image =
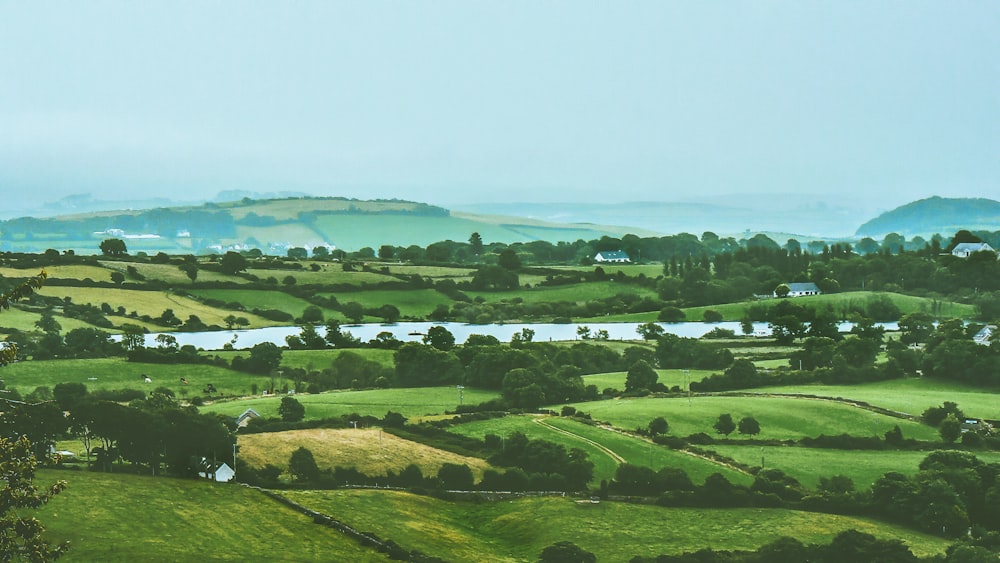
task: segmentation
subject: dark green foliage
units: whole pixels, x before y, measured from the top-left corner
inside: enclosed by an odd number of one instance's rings
[[[635,391],[643,389],[650,390],[656,385],[658,377],[657,372],[644,360],[637,360],[629,369],[626,376],[625,389],[626,392]]]
[[[594,563],[598,560],[594,554],[581,548],[572,542],[566,541],[559,541],[543,549],[539,556],[539,563]]]
[[[717,420],[714,424],[713,427],[717,433],[725,435],[727,437],[738,428],[737,427],[730,413],[723,413],[725,414],[720,414]]]
[[[313,482],[319,479],[320,472],[313,455],[311,451],[304,447],[300,447],[291,454],[289,461],[289,472],[296,481],[307,482]]]
[[[296,422],[302,420],[305,415],[305,407],[297,400],[294,397],[286,396],[281,398],[281,403],[278,409],[278,413],[282,420],[286,422]]]
[[[442,351],[430,346],[411,342],[403,344],[395,354],[395,382],[397,386],[405,387],[410,386],[417,387],[421,386],[452,385],[458,384],[462,375],[462,367],[455,353]]]

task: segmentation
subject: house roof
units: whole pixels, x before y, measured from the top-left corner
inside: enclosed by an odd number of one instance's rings
[[[954,253],[971,253],[984,251],[993,252],[994,250],[988,243],[982,242],[977,243],[960,243],[955,246],[952,251]]]
[[[818,292],[820,291],[818,287],[815,283],[809,282],[797,282],[795,283],[789,283],[785,284],[789,287],[791,293],[812,292]]]
[[[610,260],[626,260],[630,259],[629,255],[625,252],[620,250],[614,251],[602,251],[597,253],[597,255],[605,259]]]

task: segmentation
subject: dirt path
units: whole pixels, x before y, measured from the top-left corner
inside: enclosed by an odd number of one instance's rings
[[[626,463],[626,460],[621,456],[605,446],[595,441],[569,431],[558,428],[550,424],[543,419],[535,417],[534,422],[543,426],[548,429],[561,434],[572,437],[589,444],[598,449],[610,457],[619,465]]]

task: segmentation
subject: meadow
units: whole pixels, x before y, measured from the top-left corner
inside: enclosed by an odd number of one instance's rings
[[[806,394],[856,400],[916,416],[921,415],[927,408],[940,406],[946,401],[954,402],[970,417],[1000,420],[1000,402],[996,393],[988,390],[967,385],[958,382],[923,378],[907,378],[856,385],[828,386],[820,384],[783,387],[772,387],[764,390],[768,393]]]
[[[367,475],[374,476],[384,476],[389,471],[399,473],[410,464],[416,464],[425,476],[435,475],[444,463],[467,465],[478,481],[489,466],[487,462],[481,459],[452,453],[401,438],[377,428],[346,429],[315,429],[240,435],[239,440],[239,457],[251,466],[259,468],[272,464],[287,472],[289,459],[293,451],[301,447],[309,449],[313,454],[318,467],[322,470],[337,467],[353,467]]]
[[[381,418],[389,411],[397,412],[411,419],[442,414],[459,406],[459,391],[454,387],[405,388],[351,391],[334,391],[318,394],[296,394],[295,398],[305,406],[306,419],[320,419],[352,414],[366,415]],[[264,417],[276,417],[281,397],[273,396],[223,401],[204,406],[201,410],[236,417],[248,408],[252,408]],[[467,388],[462,391],[465,403],[470,404],[482,402],[496,398],[499,394],[492,391]]]
[[[760,466],[763,458],[764,467],[780,469],[800,482],[805,488],[816,489],[820,477],[845,476],[852,478],[857,490],[867,490],[879,477],[888,472],[897,472],[909,475],[917,474],[919,463],[931,452],[927,451],[900,451],[842,450],[811,448],[792,446],[749,446],[713,444],[703,447],[749,466]],[[1000,452],[973,452],[984,463],[1000,463]]]
[[[365,530],[372,530],[407,547],[453,561],[534,561],[543,548],[558,541],[570,541],[595,554],[598,561],[624,562],[637,555],[651,557],[661,554],[677,554],[702,548],[751,550],[786,535],[807,543],[827,543],[840,531],[851,529],[906,542],[915,553],[926,555],[941,553],[949,544],[944,540],[896,526],[862,518],[776,509],[704,509],[670,508],[614,502],[580,503],[571,498],[549,497],[480,503],[450,502],[396,491],[339,490],[331,491],[287,491],[287,497]]]
[[[595,419],[624,429],[645,428],[654,417],[663,416],[670,423],[670,434],[682,436],[700,432],[715,435],[713,425],[720,414],[730,413],[735,421],[750,415],[759,421],[761,429],[758,439],[795,440],[806,436],[813,437],[823,434],[832,435],[847,433],[864,436],[876,435],[881,436],[895,425],[901,426],[904,437],[925,440],[940,440],[935,429],[917,422],[885,416],[835,401],[787,397],[720,395],[695,395],[667,398],[625,398],[570,404],[577,409],[590,414]],[[735,433],[730,437],[738,439],[739,435]]]
[[[69,487],[37,512],[47,529],[47,537],[54,541],[70,541],[71,551],[60,561],[103,562],[220,560],[227,561],[320,561],[332,559],[363,562],[388,561],[386,557],[362,546],[340,532],[314,524],[312,519],[267,497],[255,490],[235,485],[215,484],[202,480],[72,471],[40,470],[37,476],[39,484],[65,480]]]

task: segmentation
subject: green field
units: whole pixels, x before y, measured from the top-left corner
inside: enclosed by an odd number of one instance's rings
[[[722,510],[675,508],[608,502],[598,504],[578,503],[569,498],[550,497],[479,503],[453,503],[400,492],[361,490],[333,491],[288,491],[287,496],[302,504],[331,515],[361,529],[370,530],[412,549],[453,561],[534,561],[543,548],[558,541],[570,541],[595,554],[600,562],[625,562],[637,555],[652,557],[661,554],[676,554],[708,547],[718,550],[752,550],[783,536],[792,536],[805,543],[828,543],[840,531],[854,529],[883,538],[904,540],[917,555],[941,554],[948,545],[948,541],[864,518],[774,509],[728,509]]]
[[[842,450],[796,447],[769,446],[765,447],[730,445],[708,445],[704,448],[751,466],[759,466],[763,455],[765,467],[780,469],[798,480],[805,487],[815,489],[820,477],[843,475],[852,478],[857,490],[867,490],[879,477],[888,472],[898,472],[910,475],[917,473],[919,464],[930,452],[926,451],[894,451]],[[1000,463],[1000,452],[972,452],[985,463]]]
[[[520,298],[527,304],[560,302],[581,303],[613,297],[621,293],[634,294],[644,296],[655,297],[656,293],[652,290],[634,286],[623,286],[610,281],[604,282],[593,282],[553,287],[535,287],[515,291],[497,292],[479,292],[471,291],[466,293],[473,298],[481,297],[490,302]]]
[[[854,291],[849,292],[792,298],[796,304],[819,309],[830,307],[838,313],[851,306],[863,306],[871,296],[887,296],[900,310],[902,314],[918,312],[931,312],[934,299],[887,292]],[[705,310],[714,310],[722,314],[725,321],[739,321],[745,314],[751,302],[741,302],[688,308],[684,309],[688,321],[701,320]],[[976,315],[975,306],[952,302],[940,302],[942,318],[972,318]],[[777,305],[778,300],[764,300],[757,303],[769,306]]]
[[[84,383],[88,390],[133,388],[148,391],[161,386],[171,389],[182,399],[202,395],[202,390],[207,383],[212,383],[222,395],[246,395],[251,393],[251,385],[257,383],[260,390],[270,386],[270,378],[249,374],[215,366],[198,364],[152,364],[128,362],[122,358],[78,360],[52,360],[20,362],[4,367],[3,379],[7,386],[17,388],[22,395],[40,386],[54,388],[56,384],[64,382]],[[153,379],[151,384],[143,383],[142,373]],[[294,382],[278,380],[277,385],[290,384]],[[188,379],[188,385],[181,384],[181,377]]]
[[[409,418],[443,414],[448,410],[453,410],[459,405],[459,393],[456,387],[403,388],[355,391],[336,391],[317,394],[299,394],[294,397],[305,406],[307,419],[321,419],[351,414],[368,415],[381,418],[389,411],[400,413]],[[218,402],[201,408],[205,412],[213,412],[235,417],[251,407],[264,417],[278,417],[277,410],[280,404],[280,397],[267,397]],[[465,404],[484,402],[499,397],[496,392],[467,388],[463,390]]]
[[[47,537],[54,541],[70,541],[71,551],[60,561],[101,562],[226,560],[231,561],[320,561],[334,559],[345,561],[384,561],[388,559],[334,530],[315,525],[311,519],[251,489],[239,486],[215,484],[202,480],[67,471],[41,470],[36,481],[43,484],[65,479],[69,486],[38,512],[47,530]]]
[[[927,378],[909,378],[855,385],[835,386],[811,385],[766,388],[767,393],[790,393],[847,398],[918,416],[929,407],[939,406],[946,401],[955,402],[968,416],[990,419],[1000,419],[1000,393],[966,385],[960,383]]]
[[[400,311],[403,318],[424,319],[439,305],[444,305],[450,307],[453,301],[441,293],[431,289],[415,289],[413,290],[370,290],[355,292],[346,292],[324,295],[336,297],[341,304],[353,301],[360,303],[367,309],[376,309],[384,305],[389,304],[396,306]]]
[[[868,436],[875,432],[880,436],[898,423],[905,437],[926,440],[940,440],[936,429],[919,423],[880,415],[855,407],[831,401],[760,396],[694,396],[690,398],[625,398],[572,404],[576,409],[589,413],[594,419],[610,423],[619,428],[632,429],[646,426],[654,417],[663,416],[670,423],[670,434],[682,436],[700,432],[714,435],[713,424],[721,413],[730,413],[736,421],[745,416],[752,416],[758,420],[762,429],[759,439],[790,439],[847,433],[854,435]]]
[[[720,373],[716,370],[703,370],[693,369],[689,370],[675,369],[656,369],[659,376],[658,382],[670,387],[677,386],[683,390],[687,388],[687,384],[692,381],[699,381],[715,373]],[[584,385],[596,385],[599,391],[609,387],[620,390],[624,389],[627,372],[612,372],[583,376]]]
[[[310,306],[309,302],[304,299],[290,295],[284,292],[276,290],[271,291],[247,289],[199,289],[190,291],[191,294],[204,298],[216,299],[228,303],[238,303],[244,306],[247,310],[260,309],[278,309],[289,313],[297,317],[301,316],[306,307]],[[324,315],[329,318],[343,318],[338,312],[330,309],[323,309]],[[231,311],[227,314],[238,316],[247,316],[246,312],[236,311]],[[269,324],[278,324],[273,322]]]

